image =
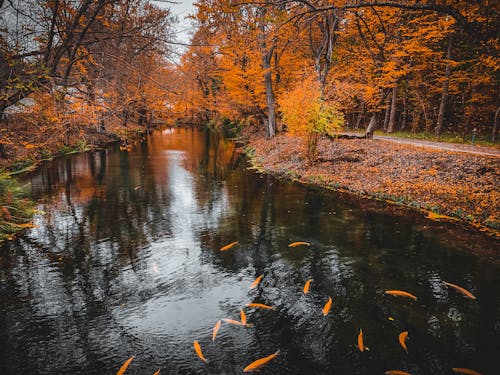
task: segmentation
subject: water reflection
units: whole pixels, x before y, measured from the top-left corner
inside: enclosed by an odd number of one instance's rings
[[[156,134],[127,153],[115,148],[52,162],[25,180],[41,203],[34,223],[38,226],[4,247],[0,259],[0,374],[29,373],[114,373],[126,358],[137,355],[128,372],[147,375],[161,368],[163,373],[180,374],[200,373],[225,374],[239,373],[249,363],[280,348],[283,353],[263,372],[288,374],[373,374],[397,367],[415,374],[450,373],[451,367],[473,367],[487,374],[496,372],[495,348],[499,346],[500,318],[498,259],[490,259],[495,241],[473,236],[449,243],[451,230],[423,223],[414,218],[389,214],[378,206],[367,209],[358,201],[244,171],[244,160],[231,143],[210,132],[174,129]],[[247,310],[252,329],[222,325],[216,344],[211,344],[211,329],[218,318],[237,318],[239,309],[252,300],[278,307],[275,311]],[[443,281],[457,282],[478,296],[478,301],[467,300],[444,286]],[[418,303],[383,295],[386,289],[404,289],[418,295]],[[204,366],[192,351],[192,341],[198,339],[210,364]],[[401,350],[396,337],[402,331],[409,330],[408,355]],[[356,347],[356,336],[362,327],[369,352],[360,353]],[[332,314],[325,318],[320,312],[329,295],[333,298]],[[287,248],[288,242],[311,241],[311,248]],[[308,278],[314,278],[310,294],[303,296],[301,287]],[[239,240],[239,246],[226,252],[217,251],[222,245]],[[251,282],[261,273],[265,277],[257,289],[249,290]],[[470,254],[479,247],[485,255]]]

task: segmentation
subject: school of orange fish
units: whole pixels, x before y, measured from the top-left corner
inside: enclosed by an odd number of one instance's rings
[[[251,327],[252,325],[247,322],[247,318],[243,308],[240,311],[240,320],[225,318],[216,322],[212,330],[212,341],[216,340],[217,334],[222,325],[222,321],[229,324],[240,326]],[[256,360],[244,368],[243,372],[251,372],[258,371],[266,365],[280,354],[280,350],[270,355]],[[384,294],[400,297],[405,297],[417,301],[417,297],[409,292],[398,290],[387,290]],[[474,295],[462,287],[452,283],[444,282],[445,285],[456,290],[468,298],[473,299],[477,299]],[[197,339],[193,341],[193,349],[201,361],[207,363],[207,360]],[[452,368],[453,372],[458,374],[473,375],[483,375],[475,370],[465,368]],[[405,331],[399,334],[398,340],[400,345],[407,354],[408,350],[406,343],[409,333]],[[357,347],[362,352],[369,349],[364,343],[362,328],[360,329],[357,339]],[[322,310],[323,315],[327,316],[332,308],[333,299],[329,296]],[[273,310],[275,307],[259,303],[247,303],[246,307],[266,309]],[[124,363],[118,371],[116,375],[122,375],[136,356],[132,356]],[[385,371],[385,375],[411,375],[410,373],[400,370],[392,369]],[[313,279],[308,279],[303,286],[303,294],[309,293]],[[299,241],[290,243],[287,247],[310,246],[308,242]],[[219,248],[219,251],[227,251],[240,243],[236,241]],[[265,275],[259,275],[251,285],[250,289],[256,288],[262,280]],[[159,375],[161,370],[159,370],[152,375]],[[390,316],[388,320],[394,320]]]

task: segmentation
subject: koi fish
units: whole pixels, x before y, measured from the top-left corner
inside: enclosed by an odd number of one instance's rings
[[[417,298],[415,295],[404,291],[398,290],[388,290],[384,293],[387,294],[395,296],[408,297],[414,299],[416,302]]]
[[[408,332],[406,331],[405,331],[399,334],[399,342],[400,344],[406,352],[407,354],[408,352],[408,350],[405,341],[406,340],[408,336]]]
[[[362,330],[361,328],[358,337],[358,347],[361,352],[362,352],[366,349],[365,348],[363,341],[363,335]]]
[[[311,281],[312,283],[313,279],[309,279],[309,281],[308,279],[304,285],[303,292],[305,294],[307,294],[309,292]]]
[[[329,312],[331,308],[332,302],[331,296],[330,298],[329,296],[327,303],[324,305],[323,310],[323,315],[326,316]]]
[[[236,242],[233,242],[227,245],[222,247],[221,249],[220,247],[220,251],[225,251],[230,249],[239,243],[240,242],[234,241]]]
[[[196,353],[201,360],[206,363],[207,361],[202,352],[201,349],[199,342],[196,340],[194,340],[194,348]]]
[[[310,246],[310,243],[306,242],[298,241],[300,242],[294,242],[289,244],[288,247],[296,247],[302,245],[306,246]]]
[[[452,368],[453,372],[458,373],[470,375],[482,375],[482,374],[474,370],[469,369],[465,368]]]
[[[280,351],[279,349],[277,352],[266,357],[257,360],[253,362],[244,368],[243,372],[250,372],[257,371],[262,367],[266,365],[266,364],[277,356],[279,355]]]
[[[398,370],[387,370],[386,372],[385,370],[385,375],[412,375],[409,373],[404,371]]]
[[[250,307],[252,307],[266,309],[275,309],[274,307],[260,303],[250,303],[245,306]]]
[[[252,289],[258,286],[258,285],[261,281],[263,277],[263,275],[261,275],[257,277],[252,284],[251,283],[250,289]]]
[[[458,291],[463,294],[467,297],[472,299],[476,299],[476,297],[471,293],[465,289],[455,284],[449,283],[444,281],[444,285],[445,283],[446,285],[456,289]]]
[[[160,375],[160,369],[156,371],[153,375]]]
[[[389,316],[388,319],[390,321],[394,321],[394,318]]]
[[[116,375],[120,375],[124,374],[126,370],[132,361],[135,357],[135,355],[131,357],[121,366]]]
[[[246,325],[247,321],[247,318],[245,313],[241,308],[240,312],[241,322],[244,325]]]
[[[212,341],[215,341],[217,334],[221,326],[221,320],[218,320],[214,326],[212,336]]]
[[[243,324],[242,322],[227,318],[223,318],[224,322],[231,324],[236,325],[242,326]]]

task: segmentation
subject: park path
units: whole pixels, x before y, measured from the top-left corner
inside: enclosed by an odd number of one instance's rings
[[[449,151],[466,153],[478,155],[500,157],[500,149],[492,147],[476,146],[463,144],[422,140],[418,139],[405,138],[383,135],[374,135],[373,140],[380,140],[403,144],[407,144],[419,147],[429,148]],[[344,132],[340,134],[352,136],[360,136],[360,133],[352,133]]]

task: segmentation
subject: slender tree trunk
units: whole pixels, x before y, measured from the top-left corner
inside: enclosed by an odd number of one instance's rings
[[[397,94],[397,85],[393,86],[392,96],[390,110],[390,115],[387,130],[388,133],[392,133],[394,131],[396,119],[396,114]]]
[[[448,98],[449,84],[451,72],[451,67],[449,61],[451,59],[452,45],[452,35],[449,36],[446,58],[447,59],[445,73],[445,79],[443,83],[442,93],[437,122],[435,130],[435,134],[438,135],[442,132],[446,107],[446,103]]]
[[[406,127],[407,108],[406,96],[403,96],[403,110],[401,120],[401,124],[400,131],[403,131]]]
[[[496,137],[498,129],[498,119],[500,116],[500,107],[498,107],[495,113],[494,120],[493,128],[492,133],[492,138],[491,138],[493,142],[496,140]]]
[[[389,98],[386,109],[385,110],[384,120],[383,125],[383,131],[386,132],[387,130],[389,119],[390,111],[390,107],[391,99]]]
[[[365,105],[364,101],[362,101],[360,111],[357,119],[356,124],[354,129],[359,129],[364,113],[365,109]]]
[[[366,130],[366,138],[368,139],[372,139],[374,131],[377,129],[378,123],[378,115],[377,113],[373,113],[368,126]]]
[[[275,100],[272,81],[271,66],[271,61],[275,47],[275,44],[268,51],[266,38],[267,38],[264,20],[266,13],[266,9],[263,5],[260,9],[259,34],[260,43],[262,58],[262,63],[264,71],[264,81],[266,93],[266,102],[268,111],[267,118],[267,132],[269,138],[273,138],[276,133],[276,123]]]

